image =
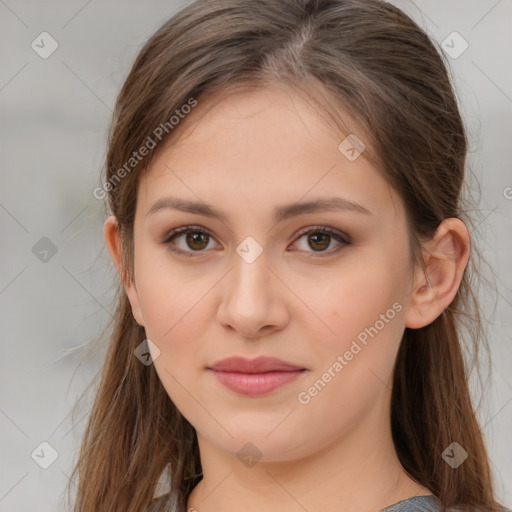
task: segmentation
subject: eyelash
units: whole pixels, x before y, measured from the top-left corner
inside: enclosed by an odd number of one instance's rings
[[[313,233],[318,233],[330,235],[343,246],[335,250],[323,251],[312,251],[314,255],[313,257],[326,257],[338,252],[344,246],[350,245],[351,241],[348,236],[324,226],[315,226],[299,233],[296,238],[299,239],[306,235]],[[182,226],[171,231],[161,243],[168,246],[171,251],[186,257],[195,257],[195,254],[205,252],[204,250],[196,251],[184,251],[171,247],[171,242],[180,235],[185,235],[191,233],[197,233],[206,235],[209,237],[214,238],[209,232],[198,226]]]

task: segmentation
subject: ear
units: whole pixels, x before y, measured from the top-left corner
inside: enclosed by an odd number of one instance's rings
[[[120,276],[132,309],[132,313],[136,321],[140,326],[144,326],[142,312],[139,303],[138,295],[134,280],[128,280],[124,269],[122,255],[122,239],[117,220],[115,216],[111,215],[106,220],[104,224],[104,235],[109,252]]]
[[[405,317],[405,326],[416,330],[430,324],[448,307],[453,300],[459,288],[466,267],[469,260],[470,248],[470,240],[469,233],[465,225],[461,220],[454,218],[448,218],[441,222],[433,238],[427,242],[423,244],[423,255],[425,262],[425,269],[417,268],[415,275],[410,304]]]

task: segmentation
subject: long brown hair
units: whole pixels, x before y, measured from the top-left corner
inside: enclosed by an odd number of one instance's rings
[[[171,18],[149,39],[139,53],[117,99],[110,135],[103,184],[95,195],[107,192],[109,210],[117,219],[122,235],[124,280],[133,279],[133,231],[138,184],[143,171],[148,169],[158,149],[173,138],[173,116],[181,121],[195,101],[199,109],[205,94],[237,86],[261,86],[278,81],[300,92],[305,99],[320,106],[318,115],[331,115],[344,130],[367,134],[365,157],[371,160],[403,200],[407,213],[412,262],[421,264],[420,243],[432,236],[443,219],[457,217],[472,225],[465,215],[464,189],[468,140],[442,52],[415,22],[393,5],[377,0],[196,0]],[[78,475],[74,512],[147,511],[162,480],[171,490],[157,509],[184,511],[189,493],[201,478],[201,467],[195,430],[171,402],[152,365],[142,365],[133,352],[146,337],[144,328],[135,322],[127,296],[119,279],[115,301],[115,314],[105,330],[112,330],[101,377],[72,478]],[[482,433],[476,418],[469,391],[469,369],[464,350],[470,350],[476,364],[481,347],[488,353],[473,280],[478,274],[474,243],[471,258],[454,301],[435,321],[422,329],[405,329],[395,365],[391,410],[392,433],[398,457],[409,475],[439,498],[444,508],[457,505],[491,511],[500,505],[495,500],[491,471]],[[467,451],[468,459],[455,470],[443,460],[442,453],[454,441]],[[157,147],[135,162],[133,153],[148,144],[149,136]],[[338,105],[358,124],[350,128],[337,112]]]

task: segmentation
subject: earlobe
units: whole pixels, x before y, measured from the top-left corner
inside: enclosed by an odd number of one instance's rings
[[[104,224],[104,233],[106,244],[114,264],[118,272],[124,287],[132,309],[132,313],[136,321],[140,326],[144,326],[142,313],[139,302],[137,290],[134,281],[128,278],[123,266],[122,243],[122,239],[117,220],[115,216],[111,215],[106,220]]]
[[[410,305],[406,314],[405,321],[405,326],[414,329],[420,328],[430,324],[448,307],[453,300],[458,290],[462,280],[463,274],[469,260],[470,246],[469,233],[465,225],[460,219],[450,218],[441,222],[433,238],[423,245],[425,268],[418,268],[415,276]]]

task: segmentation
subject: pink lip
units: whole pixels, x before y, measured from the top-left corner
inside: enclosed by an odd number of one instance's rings
[[[262,356],[251,360],[240,357],[232,357],[219,361],[207,369],[211,370],[223,385],[236,392],[247,395],[261,395],[272,391],[294,380],[304,372],[305,368],[300,367],[276,358]]]

